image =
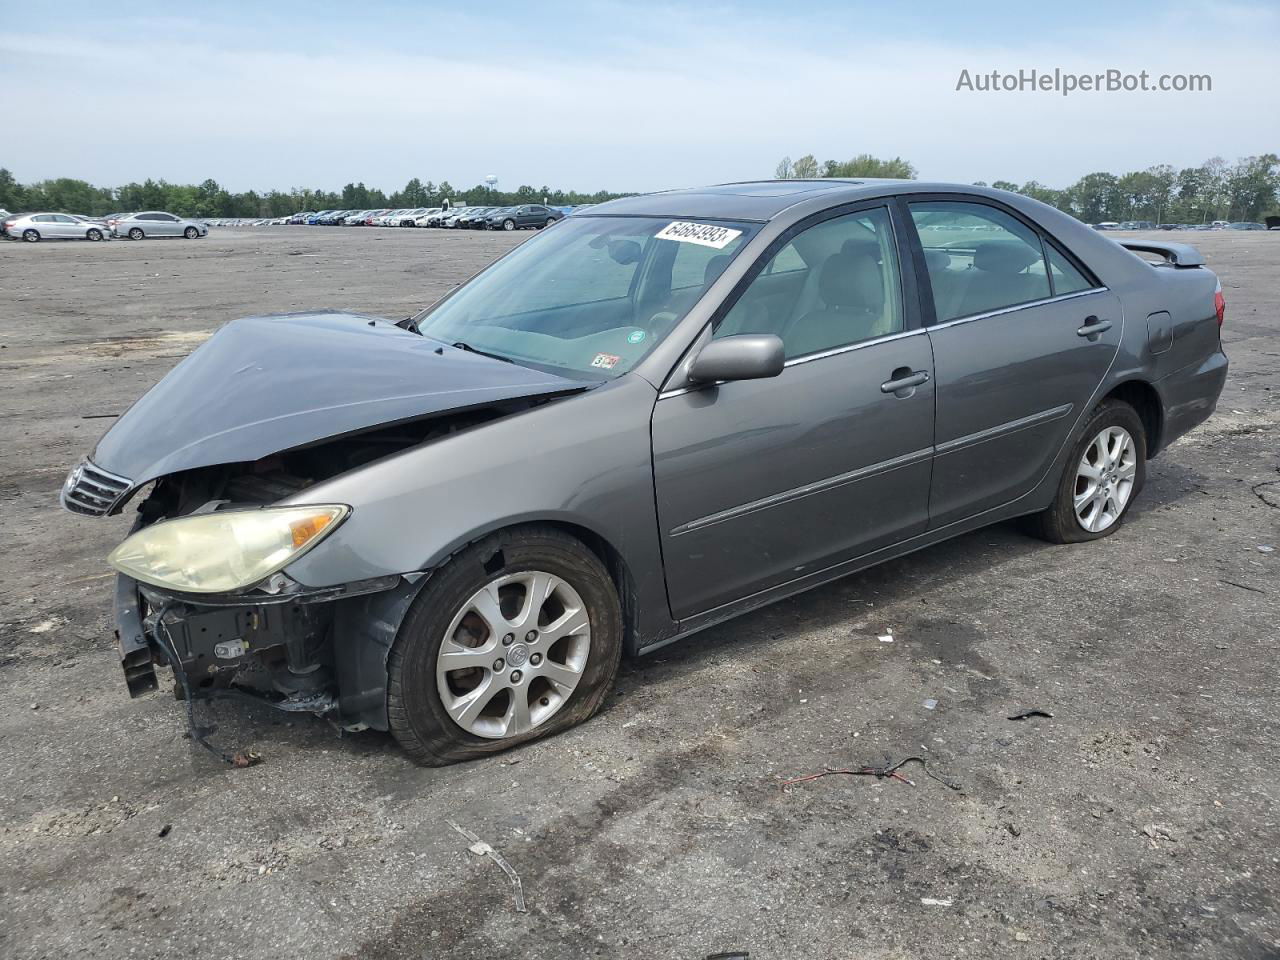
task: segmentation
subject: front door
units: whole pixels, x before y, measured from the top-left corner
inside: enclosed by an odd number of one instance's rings
[[[1040,482],[1100,385],[1117,352],[1122,330],[1121,304],[1046,236],[1004,210],[983,203],[940,200],[908,204],[925,256],[937,321],[929,330],[935,358],[937,399],[936,449],[930,505],[930,527],[938,527],[1016,500]]]
[[[666,394],[656,403],[652,424],[655,485],[669,598],[674,616],[680,620],[792,581],[923,531],[926,527],[934,410],[931,348],[903,289],[898,253],[887,208],[873,207],[823,220],[799,231],[767,261],[715,328],[713,336],[770,332],[783,338],[788,364],[774,379],[728,383]]]

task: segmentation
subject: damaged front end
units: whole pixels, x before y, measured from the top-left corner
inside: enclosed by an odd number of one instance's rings
[[[63,507],[80,515],[111,516],[140,495],[133,531],[110,558],[118,572],[115,611],[122,668],[132,697],[158,689],[157,667],[171,668],[183,696],[249,698],[281,710],[322,715],[345,729],[386,729],[387,657],[405,612],[429,576],[427,570],[368,571],[345,546],[340,529],[360,504],[309,504],[308,488],[403,452],[579,392],[588,385],[467,353],[377,319],[345,314],[310,314],[247,319],[228,324],[174,369],[115,423],[88,458],[71,471],[61,493]],[[289,575],[289,564],[313,547],[333,552],[351,580],[307,585]]]

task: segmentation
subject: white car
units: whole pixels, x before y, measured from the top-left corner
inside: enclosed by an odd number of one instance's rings
[[[13,239],[21,239],[27,242],[38,242],[43,239],[74,239],[101,241],[110,235],[107,226],[97,222],[62,213],[34,213],[17,216],[7,216],[0,223],[0,234]]]
[[[435,218],[437,222],[442,211],[442,207],[433,207],[425,210],[418,216],[414,218],[414,226],[421,227],[426,227],[431,225],[430,221]]]

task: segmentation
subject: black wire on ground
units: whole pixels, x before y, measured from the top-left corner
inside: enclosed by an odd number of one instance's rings
[[[206,738],[206,732],[196,725],[194,714],[194,700],[190,682],[164,618],[175,602],[168,601],[157,612],[155,636],[171,660],[172,668],[183,690],[185,703],[188,732],[191,739],[207,751],[229,765],[237,767],[249,765],[245,761],[239,760],[240,755],[234,756],[223,752],[208,742]]]

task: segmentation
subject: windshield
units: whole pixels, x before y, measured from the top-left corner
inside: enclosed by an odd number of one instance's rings
[[[631,368],[657,343],[665,337],[746,244],[759,225],[732,221],[673,222],[669,217],[581,217],[565,220],[520,246],[418,319],[417,330],[429,337],[565,375],[593,378],[618,376]]]

